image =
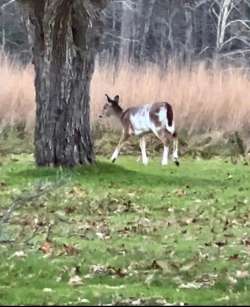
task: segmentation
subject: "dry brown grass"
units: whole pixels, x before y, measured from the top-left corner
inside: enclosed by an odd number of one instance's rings
[[[15,62],[10,60],[6,55],[0,53],[0,82],[1,86],[0,97],[0,128],[7,126],[11,126],[12,127],[18,124],[25,124],[25,128],[30,131],[33,127],[34,123],[35,103],[34,82],[34,74],[33,69],[31,65],[24,67]]]
[[[120,96],[122,105],[126,107],[159,101],[167,101],[171,103],[174,108],[177,125],[180,129],[186,129],[188,132],[193,133],[215,130],[221,130],[225,131],[238,130],[249,128],[250,124],[250,76],[240,70],[232,68],[225,70],[219,69],[207,70],[204,65],[202,63],[193,66],[191,71],[186,68],[178,69],[174,65],[166,72],[162,72],[158,67],[148,67],[139,69],[126,65],[117,73],[108,68],[98,68],[95,72],[92,84],[92,113],[93,119],[99,113],[105,100],[104,93],[112,95],[119,94]]]
[[[128,107],[156,101],[169,101],[174,107],[177,125],[180,129],[184,128],[191,133],[204,132],[212,130],[240,130],[249,128],[250,122],[250,79],[248,75],[237,69],[216,69],[208,71],[202,63],[193,66],[191,71],[185,68],[179,69],[174,65],[166,72],[162,72],[156,67],[135,68],[125,64],[117,73],[114,69],[107,67],[97,67],[93,79],[91,89],[91,111],[92,123],[96,120],[105,101],[105,92],[111,95],[120,94],[121,102],[124,107]],[[14,62],[9,60],[7,56],[0,54],[0,82],[1,86],[0,99],[0,128],[7,125],[14,126],[19,123],[24,123],[28,131],[34,127],[35,99],[33,82],[34,73],[31,65],[23,67]]]

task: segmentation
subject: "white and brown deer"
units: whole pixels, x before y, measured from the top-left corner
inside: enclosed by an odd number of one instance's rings
[[[144,165],[148,165],[148,158],[146,152],[145,134],[152,133],[162,142],[164,147],[161,165],[168,165],[169,145],[170,141],[173,140],[173,159],[177,166],[179,165],[178,156],[178,142],[177,133],[176,133],[172,106],[166,102],[159,102],[151,104],[148,104],[136,107],[131,107],[124,110],[122,108],[119,104],[119,97],[117,94],[112,100],[106,93],[107,101],[103,108],[102,114],[99,117],[101,118],[105,116],[107,117],[114,116],[119,120],[122,126],[122,135],[118,144],[111,158],[112,162],[115,162],[123,145],[131,135],[139,136],[141,153],[142,155],[142,161]]]

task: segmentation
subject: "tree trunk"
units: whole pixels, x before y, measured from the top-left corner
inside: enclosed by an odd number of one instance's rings
[[[101,35],[101,11],[108,2],[104,0],[20,0],[33,50],[33,61],[35,68],[36,76],[35,80],[36,100],[35,155],[36,161],[39,166],[73,166],[79,164],[91,164],[95,160],[90,132],[89,105],[89,87],[94,68],[94,58]]]

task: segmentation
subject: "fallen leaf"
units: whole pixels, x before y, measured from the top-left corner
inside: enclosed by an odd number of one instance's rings
[[[182,197],[187,195],[186,191],[182,189],[179,189],[175,191],[175,193],[178,197]]]
[[[238,281],[236,281],[238,280],[232,277],[233,276],[228,275],[227,277],[230,283],[233,285],[237,284]]]
[[[108,271],[106,267],[102,265],[93,265],[91,266],[90,267],[90,273],[98,275],[99,274],[104,274],[108,272],[106,271]]]
[[[24,252],[25,251],[16,251],[15,253],[10,256],[10,258],[16,257],[19,258],[23,258],[27,256]]]
[[[64,212],[67,214],[70,214],[75,212],[76,211],[76,207],[70,206],[68,206],[64,208]]]
[[[159,260],[154,260],[151,265],[150,268],[150,269],[161,270],[164,272],[169,272],[171,271],[170,266],[168,262],[169,261]]]
[[[190,263],[183,265],[180,269],[180,271],[185,272],[189,271],[190,270],[195,266],[195,262],[190,262]]]
[[[54,291],[50,288],[45,288],[44,287],[43,292],[50,293],[48,292],[52,292]]]
[[[236,273],[236,277],[239,278],[246,278],[250,276],[249,272],[247,271],[243,271],[237,270]]]
[[[78,298],[78,302],[81,303],[85,304],[89,304],[91,302],[87,299],[83,298]]]
[[[229,299],[229,296],[226,296],[216,299],[217,302],[226,301],[230,300]]]
[[[200,289],[203,285],[202,283],[194,282],[188,282],[190,283],[182,284],[178,287],[180,288],[185,289]]]
[[[223,246],[227,245],[227,241],[225,240],[223,241],[216,241],[215,244],[219,247],[223,247]]]
[[[69,280],[68,284],[72,286],[78,286],[83,284],[82,278],[77,275],[73,275],[75,276],[72,276]]]
[[[250,238],[246,238],[248,239],[243,239],[241,240],[241,244],[248,246],[250,246]]]
[[[7,185],[7,183],[3,181],[0,182],[0,187],[6,187]]]
[[[52,253],[53,251],[53,246],[51,242],[47,241],[45,241],[41,247],[38,249],[41,250],[44,254],[48,255]]]
[[[64,250],[66,254],[71,256],[74,255],[78,254],[79,252],[79,250],[75,247],[73,245],[69,245],[65,244],[62,246],[64,246]]]
[[[239,254],[235,254],[231,256],[230,255],[229,260],[238,260],[239,258]]]

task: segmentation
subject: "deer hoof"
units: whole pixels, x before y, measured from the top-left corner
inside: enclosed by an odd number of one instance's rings
[[[179,168],[180,164],[179,161],[175,161],[176,166],[178,166]]]
[[[112,159],[112,163],[115,163],[116,161],[116,159]]]

